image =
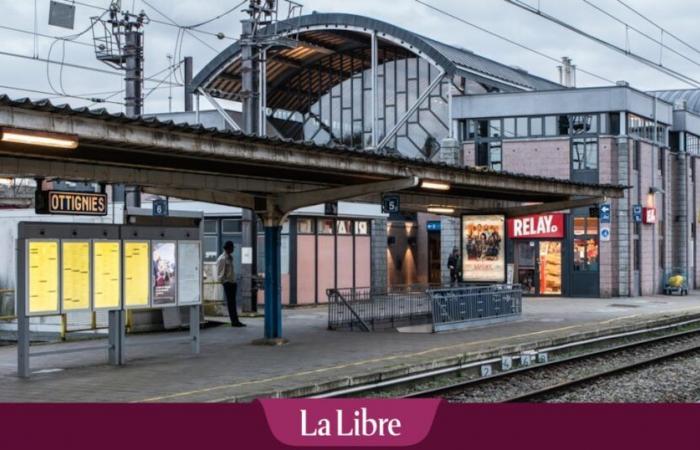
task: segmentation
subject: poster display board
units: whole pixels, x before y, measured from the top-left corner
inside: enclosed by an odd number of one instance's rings
[[[148,307],[150,303],[150,241],[124,241],[124,302],[126,308]]]
[[[467,282],[504,283],[506,275],[505,264],[505,246],[504,242],[505,220],[504,215],[463,215],[461,229],[462,281]]]
[[[91,276],[90,260],[90,241],[86,240],[65,240],[61,242],[61,269],[62,277],[61,300],[62,312],[69,312],[90,310],[91,306],[91,300],[90,296],[91,292],[90,280]]]
[[[199,241],[178,241],[178,259],[177,263],[178,271],[178,292],[177,296],[179,305],[193,305],[201,303],[201,253]]]
[[[57,240],[26,240],[26,264],[27,308],[28,315],[45,315],[59,312],[59,244]]]
[[[177,256],[177,243],[174,241],[152,241],[151,250],[152,292],[152,306],[157,307],[174,306],[177,302],[177,279],[178,275]]]
[[[93,293],[94,309],[119,309],[121,305],[121,241],[97,240],[93,242]]]

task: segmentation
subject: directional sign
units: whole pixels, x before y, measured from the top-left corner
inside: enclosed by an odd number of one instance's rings
[[[643,211],[642,205],[638,204],[634,204],[636,205],[633,205],[633,222],[636,223],[642,223],[642,219]]]
[[[393,195],[384,195],[382,199],[382,212],[386,214],[396,214],[400,212],[400,196],[391,194]]]
[[[600,229],[600,240],[603,241],[610,241],[611,232],[609,224],[601,224]]]
[[[599,217],[600,223],[611,223],[611,206],[608,202],[599,206]]]

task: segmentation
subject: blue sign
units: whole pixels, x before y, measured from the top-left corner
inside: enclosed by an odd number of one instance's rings
[[[601,241],[608,241],[610,240],[611,232],[609,225],[602,225],[600,229],[600,237]]]
[[[430,231],[441,231],[441,222],[439,221],[428,221],[427,224],[427,230]]]
[[[632,211],[633,218],[633,222],[636,223],[642,223],[642,219],[643,209],[641,205],[637,204],[633,205],[633,213]]]
[[[601,223],[611,223],[611,206],[608,202],[599,206],[599,219]]]
[[[153,216],[168,216],[168,199],[157,199],[152,202],[153,212]]]

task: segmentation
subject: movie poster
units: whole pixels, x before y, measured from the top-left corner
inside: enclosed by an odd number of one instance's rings
[[[505,282],[505,268],[504,215],[462,215],[462,247],[461,251],[462,263],[462,281],[467,282],[484,282],[501,283]]]
[[[176,305],[177,279],[177,274],[176,243],[172,241],[154,241],[152,244],[152,282],[153,289],[152,296],[152,303],[153,307],[162,306]]]

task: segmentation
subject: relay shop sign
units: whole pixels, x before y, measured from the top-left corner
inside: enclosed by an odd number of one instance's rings
[[[107,195],[99,193],[75,192],[53,191],[38,191],[36,194],[36,205],[35,209],[37,214],[57,214],[107,216]]]
[[[564,238],[564,214],[560,213],[553,213],[551,214],[533,215],[510,219],[507,220],[508,230],[508,237],[512,239],[549,238]]]

